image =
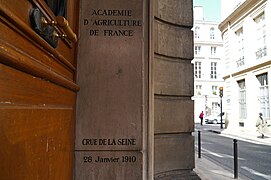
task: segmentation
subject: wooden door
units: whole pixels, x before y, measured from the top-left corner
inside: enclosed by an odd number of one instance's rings
[[[43,39],[33,28],[33,23],[30,18],[33,8],[37,8],[48,22],[56,19],[57,12],[50,9],[55,8],[50,3],[59,1],[33,0],[1,0],[0,3],[0,179],[14,179],[18,180],[31,179],[48,179],[67,180],[73,178],[74,151],[75,102],[76,100],[76,93],[79,89],[75,82],[76,68],[76,44],[69,39],[65,38],[57,40],[57,45],[55,48]],[[67,0],[65,4],[65,11],[63,15],[66,17],[72,30],[76,31],[78,0]],[[64,34],[67,32],[57,25],[55,27],[58,34]]]

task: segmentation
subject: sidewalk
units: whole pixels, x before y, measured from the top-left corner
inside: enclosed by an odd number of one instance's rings
[[[223,136],[229,137],[233,139],[241,140],[254,143],[267,145],[271,146],[271,134],[268,134],[262,139],[259,133],[255,132],[247,131],[235,131],[227,129],[222,129],[221,130],[220,125],[205,125],[201,126],[196,124],[195,129],[195,133],[200,130],[201,131],[207,131],[219,134]],[[227,180],[234,179],[234,177],[233,173],[228,170],[221,167],[217,164],[208,159],[206,159],[203,155],[200,159],[196,153],[195,155],[195,168],[194,170],[202,180]],[[247,180],[247,178],[239,175],[238,179],[241,180]]]
[[[239,130],[221,129],[219,125],[204,125],[197,130],[204,130],[220,134],[224,136],[239,140],[241,140],[258,144],[262,144],[271,146],[271,134],[266,134],[264,138],[261,138],[261,136],[258,132],[254,131],[256,132],[249,131]]]
[[[202,180],[227,180],[234,179],[234,175],[233,172],[227,171],[229,170],[224,169],[218,165],[207,159],[203,157],[200,158],[196,157],[195,158],[195,168],[194,170],[201,179]],[[248,180],[242,177],[238,177],[239,180]]]

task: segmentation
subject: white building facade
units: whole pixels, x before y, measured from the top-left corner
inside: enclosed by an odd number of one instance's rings
[[[221,19],[223,20],[227,18],[225,17],[227,17],[241,5],[245,0],[220,0],[221,4]]]
[[[197,5],[194,9],[194,28],[193,26],[194,34],[194,58],[192,62],[194,65],[194,97],[192,98],[194,101],[194,116],[195,122],[200,122],[199,115],[202,110],[205,115],[217,114],[220,113],[220,106],[219,87],[223,87],[223,77],[222,68],[221,57],[223,53],[223,44],[221,36],[221,33],[218,28],[219,22],[216,22],[204,20],[203,14],[203,7]]]
[[[271,31],[271,5],[269,0],[247,0],[242,3],[219,25],[223,38],[224,48],[223,60],[224,64],[223,76],[225,80],[224,93],[224,105],[227,118],[229,122],[228,129],[239,130],[256,131],[255,125],[259,113],[262,112],[265,119],[270,120],[270,90],[269,86],[271,77]]]

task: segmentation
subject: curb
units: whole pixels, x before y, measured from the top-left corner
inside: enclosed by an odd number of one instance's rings
[[[221,132],[216,130],[208,130],[209,132],[218,133],[216,134],[221,134]]]

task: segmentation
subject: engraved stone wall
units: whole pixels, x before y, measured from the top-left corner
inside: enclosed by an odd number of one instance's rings
[[[143,141],[146,127],[147,116],[144,116],[148,107],[148,102],[146,96],[146,79],[148,75],[146,64],[148,64],[146,57],[147,51],[146,34],[147,22],[145,16],[146,12],[144,0],[116,0],[112,1],[108,0],[82,0],[80,10],[80,28],[79,43],[78,76],[77,81],[81,88],[77,98],[77,114],[75,152],[75,179],[80,180],[107,180],[111,179],[122,180],[138,180],[144,178],[143,161],[146,155],[145,146]]]

